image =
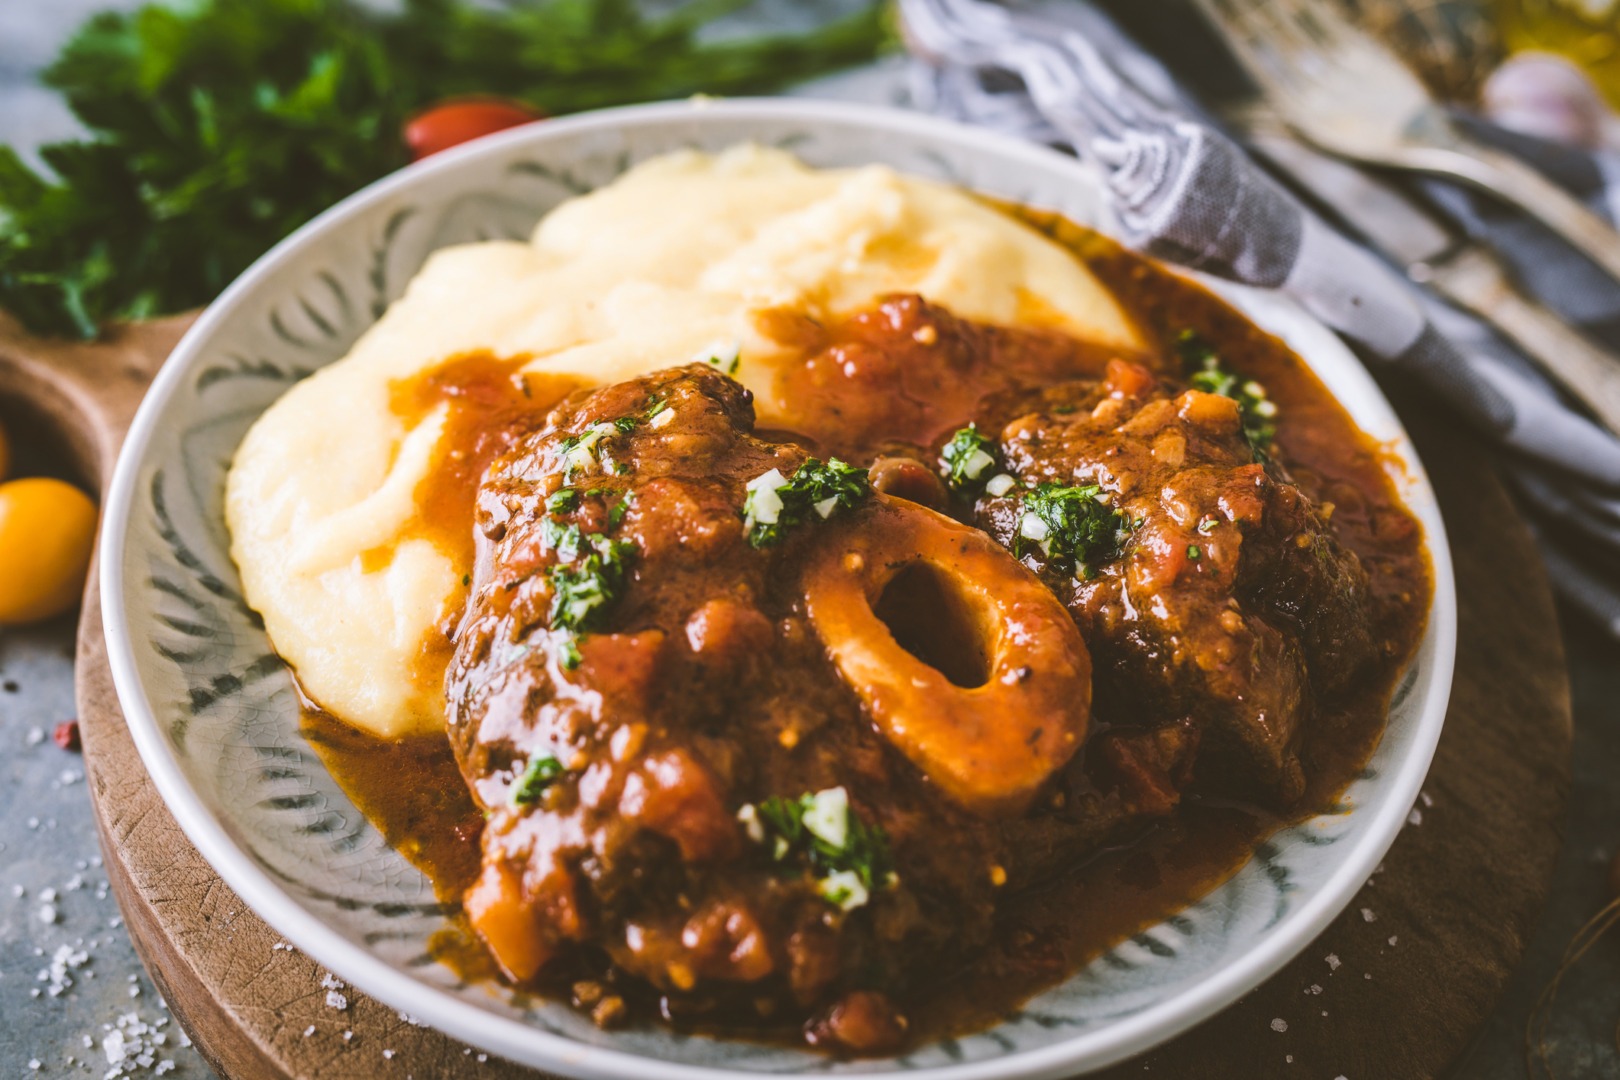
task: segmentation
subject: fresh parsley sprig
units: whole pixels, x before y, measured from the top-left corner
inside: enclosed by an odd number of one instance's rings
[[[775,545],[793,528],[812,520],[825,520],[840,510],[851,510],[869,498],[871,489],[868,471],[848,464],[836,458],[825,461],[810,457],[788,478],[774,468],[749,482],[742,510],[746,537],[755,548]]]
[[[516,99],[547,115],[694,94],[761,93],[873,58],[891,42],[881,3],[810,32],[762,37],[705,34],[708,25],[746,0],[697,0],[652,17],[634,0],[519,0],[498,4],[422,0],[384,6],[353,0],[195,0],[91,17],[44,75],[90,131],[87,140],[55,144],[40,151],[49,172],[31,170],[13,151],[0,146],[0,305],[38,332],[91,337],[103,321],[180,311],[206,303],[278,239],[349,194],[408,162],[399,131],[412,114],[445,98],[488,93]]]

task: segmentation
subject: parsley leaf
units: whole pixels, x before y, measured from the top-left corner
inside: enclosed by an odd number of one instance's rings
[[[621,474],[630,471],[627,464],[615,461],[612,455],[612,439],[634,430],[638,423],[635,418],[626,416],[610,421],[599,421],[589,424],[581,433],[563,438],[559,445],[564,466],[564,483],[571,483],[577,474],[594,472],[599,465],[604,472]]]
[[[1241,378],[1223,367],[1220,355],[1194,331],[1184,329],[1177,340],[1178,353],[1189,371],[1189,385],[1201,391],[1234,399],[1238,404],[1243,433],[1256,460],[1264,460],[1276,434],[1274,420],[1278,411],[1276,404],[1268,399],[1265,388],[1258,382]]]
[[[635,0],[514,0],[498,4],[419,0],[382,5],[353,0],[193,0],[96,15],[86,22],[43,76],[91,132],[86,140],[48,145],[40,154],[53,176],[34,172],[11,150],[0,146],[0,304],[37,332],[91,337],[103,321],[180,311],[205,304],[277,240],[356,189],[408,163],[400,131],[409,116],[443,99],[476,93],[509,96],[550,115],[646,100],[765,92],[873,58],[891,42],[882,4],[871,3],[849,17],[806,32],[755,38],[707,34],[708,24],[742,5],[742,0],[701,0],[652,16]],[[380,295],[350,298],[374,306],[387,303]]]
[[[598,533],[583,539],[594,549],[579,562],[558,563],[547,572],[554,592],[549,613],[551,628],[582,632],[597,628],[610,608],[622,597],[636,549],[631,542],[608,539]],[[570,537],[571,549],[577,553],[579,544]]]
[[[780,863],[795,857],[807,864],[817,880],[823,897],[848,911],[865,903],[871,890],[890,886],[896,881],[887,836],[881,828],[865,824],[849,805],[846,789],[839,787],[802,795],[791,800],[776,795],[764,800],[755,808],[744,808],[747,819],[758,822],[757,840],[769,845],[773,860]]]
[[[557,490],[545,500],[545,506],[548,512],[554,514],[563,514],[570,513],[577,509],[580,504],[581,498],[579,490],[575,488],[564,487]]]
[[[728,377],[736,377],[740,367],[740,342],[722,343],[717,342],[699,352],[698,356],[710,365],[720,370]]]
[[[745,533],[751,545],[757,548],[777,544],[790,529],[813,519],[827,519],[840,509],[849,510],[861,504],[871,493],[868,471],[833,458],[824,463],[811,457],[799,467],[791,478],[784,478],[778,469],[773,469],[749,482],[743,508]]]
[[[984,482],[996,467],[995,447],[991,440],[980,434],[974,423],[956,431],[942,451],[941,462],[945,469],[945,479],[951,488],[958,491]]]
[[[552,591],[549,619],[561,665],[566,670],[574,670],[582,661],[577,640],[580,634],[595,629],[621,597],[628,583],[629,570],[639,549],[631,542],[616,540],[602,533],[585,533],[577,523],[564,524],[549,515],[541,524],[542,545],[556,554],[558,561],[546,572]],[[576,510],[584,497],[606,497],[614,492],[598,488],[582,494],[578,489],[562,488],[546,499],[547,509],[554,514]],[[622,500],[609,510],[609,525],[615,527],[622,521],[625,504]]]
[[[1106,502],[1100,487],[1096,485],[1065,486],[1052,482],[1044,482],[1022,495],[1023,514],[1020,518],[1015,553],[1022,556],[1030,543],[1038,547],[1057,568],[1071,569],[1084,581],[1094,576],[1096,564],[1118,558],[1131,529],[1123,515]]]
[[[523,774],[511,790],[511,800],[514,805],[523,806],[532,805],[538,801],[545,790],[564,774],[566,770],[558,759],[550,754],[544,754],[530,759]]]

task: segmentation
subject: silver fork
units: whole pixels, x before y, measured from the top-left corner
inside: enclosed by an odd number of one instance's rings
[[[1351,23],[1326,0],[1196,0],[1289,127],[1300,137],[1327,152],[1370,165],[1421,172],[1452,179],[1501,197],[1540,221],[1620,281],[1620,233],[1561,188],[1518,159],[1468,138],[1451,120],[1418,79],[1390,50]]]

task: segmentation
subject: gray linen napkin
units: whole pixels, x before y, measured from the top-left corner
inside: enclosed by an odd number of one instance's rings
[[[1131,245],[1166,261],[1291,295],[1376,364],[1396,365],[1423,381],[1500,449],[1509,475],[1535,513],[1550,572],[1562,594],[1620,636],[1620,440],[1573,408],[1535,367],[1487,327],[1425,293],[1382,260],[1334,230],[1261,169],[1184,95],[1168,73],[1095,8],[1083,2],[1001,5],[978,0],[900,0],[905,36],[914,58],[913,97],[919,106],[1071,150],[1101,168],[1117,230]],[[1548,246],[1548,236],[1461,194],[1447,192],[1447,205],[1475,232],[1501,245],[1510,258],[1533,264],[1556,309],[1599,335],[1612,327],[1620,344],[1620,288],[1567,248]],[[1619,202],[1599,183],[1594,204]],[[1518,139],[1513,148],[1538,165],[1537,160]]]

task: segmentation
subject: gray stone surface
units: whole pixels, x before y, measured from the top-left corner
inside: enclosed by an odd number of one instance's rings
[[[194,1049],[187,1046],[139,964],[102,871],[80,755],[60,749],[50,738],[55,725],[74,716],[72,673],[74,624],[66,617],[27,631],[8,632],[0,640],[0,817],[0,1077],[104,1076],[111,1068],[103,1043],[124,1018],[124,1032],[136,1021],[155,1027],[163,1042],[154,1046],[153,1068],[166,1059],[176,1063],[171,1075],[182,1079],[213,1076]]]
[[[101,872],[80,758],[55,746],[48,736],[56,723],[73,716],[70,619],[23,631],[0,631],[0,993],[0,1077],[103,1076],[110,1069],[101,1042],[129,1013],[154,1026],[168,1015],[139,966]],[[1565,621],[1576,703],[1576,786],[1554,893],[1522,969],[1458,1076],[1471,1080],[1517,1080],[1525,1075],[1525,1020],[1575,932],[1605,904],[1607,863],[1620,848],[1620,648],[1585,623]],[[92,10],[133,5],[132,0],[0,0],[0,142],[26,149],[77,130],[60,101],[33,85],[34,73],[53,53],[62,37]],[[1615,1024],[1620,1018],[1620,940],[1602,943],[1565,980],[1550,1026],[1549,1058],[1558,1079],[1620,1076]],[[213,1075],[195,1051],[182,1045],[177,1026],[169,1022],[152,1064],[173,1059],[177,1078],[206,1078]],[[884,100],[895,87],[892,75],[846,80],[820,89],[829,96]],[[87,956],[58,995],[51,995],[50,961],[62,947]],[[49,454],[43,446],[22,445],[22,467],[49,472]],[[1346,1033],[1349,1038],[1379,1037],[1377,1033]]]

